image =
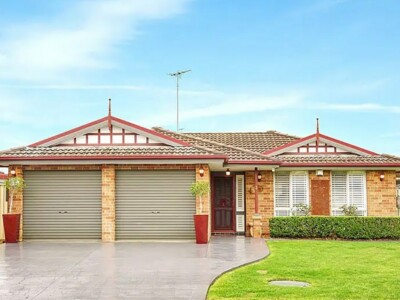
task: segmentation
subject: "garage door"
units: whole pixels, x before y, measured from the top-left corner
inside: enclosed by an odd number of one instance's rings
[[[116,239],[195,239],[193,216],[195,212],[195,199],[191,194],[189,189],[191,185],[195,180],[195,171],[117,171],[116,176]]]
[[[23,234],[25,239],[101,239],[101,171],[25,171],[24,174],[26,185],[24,192],[23,211]]]

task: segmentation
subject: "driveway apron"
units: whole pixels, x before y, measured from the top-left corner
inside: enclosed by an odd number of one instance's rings
[[[120,242],[112,243],[90,242],[25,242],[17,244],[0,244],[0,299],[144,299],[205,299],[208,287],[217,276],[228,270],[264,257],[269,253],[264,240],[240,237],[213,237],[208,245],[197,245],[192,242]]]

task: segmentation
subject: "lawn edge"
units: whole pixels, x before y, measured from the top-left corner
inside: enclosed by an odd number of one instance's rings
[[[264,241],[268,249],[268,253],[263,257],[260,258],[253,261],[248,262],[237,266],[226,270],[221,273],[215,277],[209,285],[207,290],[205,300],[207,300],[210,288],[219,278],[226,274],[230,272],[246,266],[259,262],[262,260],[266,259],[271,253],[270,249],[267,243],[267,239],[263,238]]]

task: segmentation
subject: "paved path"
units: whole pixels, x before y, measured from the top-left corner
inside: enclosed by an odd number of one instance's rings
[[[197,245],[191,242],[146,243],[132,242],[103,243],[99,242],[25,242],[17,244],[0,244],[0,299],[128,299],[204,299],[209,285],[218,275],[227,270],[264,257],[269,253],[264,240],[239,237],[213,237],[209,245]]]

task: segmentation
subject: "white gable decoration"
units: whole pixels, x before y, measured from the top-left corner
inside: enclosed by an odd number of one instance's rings
[[[117,126],[111,126],[111,132],[108,127],[108,125],[97,130],[86,133],[76,137],[71,138],[65,141],[58,144],[59,146],[66,145],[70,146],[75,145],[79,146],[84,145],[145,145],[160,145],[160,142],[157,141],[145,136],[125,129]]]

